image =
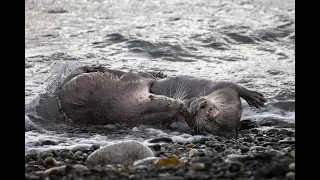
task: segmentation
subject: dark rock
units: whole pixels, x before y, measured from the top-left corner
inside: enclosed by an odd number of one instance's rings
[[[44,145],[56,145],[57,143],[55,141],[51,140],[44,140],[44,142],[43,140],[41,144]]]
[[[274,134],[274,133],[278,133],[279,131],[279,129],[273,128],[274,129],[270,129],[266,132],[270,132]]]
[[[273,142],[267,142],[261,145],[265,147],[266,147],[270,145],[273,145],[275,143]]]
[[[199,139],[196,141],[196,142],[200,144],[205,144],[208,140],[209,142],[209,139],[204,137]]]
[[[249,151],[249,148],[246,146],[242,146],[240,149],[242,153],[245,153]]]
[[[250,131],[255,134],[256,134],[261,131],[257,129],[251,129]]]
[[[253,142],[253,138],[251,137],[245,137],[243,140],[243,141],[251,143]]]
[[[231,163],[231,164],[229,168],[229,171],[232,172],[238,172],[242,171],[243,167],[243,164],[240,162],[235,162]]]
[[[240,130],[251,129],[256,127],[257,125],[254,121],[250,120],[241,120],[243,121],[239,121],[241,122],[240,129]]]
[[[257,140],[261,142],[261,141],[265,141],[266,140],[262,137],[258,137]]]
[[[68,159],[72,159],[73,157],[73,153],[71,152],[62,152],[60,156],[63,158]]]
[[[148,142],[153,143],[168,142],[173,142],[173,140],[171,138],[167,137],[159,137],[157,138],[152,139]]]
[[[278,131],[278,135],[279,134],[287,135],[289,131],[286,129],[281,129]]]
[[[96,150],[100,148],[100,145],[98,144],[94,144],[91,146],[93,150]]]
[[[82,128],[80,131],[83,133],[88,133],[90,131],[88,129]]]
[[[149,147],[155,151],[160,151],[161,149],[161,145],[159,144],[154,144],[147,146]]]
[[[280,163],[276,162],[272,162],[268,164],[263,166],[256,174],[255,177],[260,177],[269,178],[281,176],[285,176],[288,169],[286,166]]]

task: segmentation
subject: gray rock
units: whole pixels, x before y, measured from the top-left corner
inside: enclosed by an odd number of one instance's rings
[[[191,168],[195,170],[202,170],[206,168],[205,164],[201,163],[195,163],[191,165]]]
[[[230,154],[229,156],[228,154],[226,161],[229,162],[238,161],[242,161],[242,162],[248,159],[250,157],[247,155],[234,154]]]
[[[91,166],[102,165],[113,164],[132,165],[135,161],[146,158],[147,157],[154,157],[154,154],[152,150],[147,146],[138,141],[134,140],[125,140],[127,141],[123,141],[112,144],[102,147],[91,154],[89,156],[85,162],[87,166]]]
[[[83,152],[82,151],[78,151],[73,155],[78,156],[82,156],[83,154]]]
[[[278,135],[279,134],[287,135],[289,131],[286,129],[281,129],[278,131]]]
[[[290,180],[294,180],[295,178],[295,172],[290,172],[292,171],[286,173],[286,178]]]
[[[194,157],[199,151],[196,149],[191,149],[189,152],[189,157]]]
[[[62,152],[60,155],[62,158],[71,159],[73,158],[73,153],[70,151],[66,152]]]
[[[289,166],[289,170],[294,171],[295,171],[295,163],[290,163]]]
[[[90,171],[89,170],[86,166],[79,164],[77,164],[73,166],[73,169],[76,171],[83,173]]]

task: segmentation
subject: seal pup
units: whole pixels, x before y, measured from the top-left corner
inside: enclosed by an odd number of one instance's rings
[[[152,77],[147,74],[142,74],[131,72],[120,74],[121,78],[114,73],[97,71],[87,73],[83,71],[88,68],[79,68],[69,75],[74,77],[67,77],[68,81],[65,81],[59,93],[59,99],[62,110],[68,119],[75,123],[84,124],[106,124],[123,123],[131,125],[139,125],[143,124],[148,125],[160,125],[169,126],[181,113],[184,105],[183,101],[165,96],[161,95],[157,95],[150,93],[150,78]]]

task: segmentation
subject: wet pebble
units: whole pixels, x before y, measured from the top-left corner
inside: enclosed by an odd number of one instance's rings
[[[231,154],[227,156],[227,161],[242,161],[242,162],[248,159],[250,157],[247,155],[233,154]]]
[[[51,157],[47,157],[44,161],[43,163],[45,167],[52,166],[58,166],[59,164],[59,162],[55,160],[55,159]]]
[[[73,157],[73,153],[70,151],[66,151],[68,152],[63,152],[59,155],[63,158],[70,159],[74,158]]]
[[[203,144],[205,144],[208,140],[209,142],[209,139],[204,137],[201,138],[196,141],[196,143]]]
[[[284,140],[279,140],[278,143],[283,144],[295,144],[295,140],[293,139],[282,139]]]
[[[196,149],[191,149],[189,152],[189,157],[194,157],[199,151]]]
[[[202,170],[206,168],[205,164],[201,163],[195,163],[191,165],[191,168],[195,170]]]
[[[76,151],[74,155],[77,156],[82,156],[83,154],[83,152],[81,151],[77,151],[77,153]]]
[[[290,163],[289,166],[289,170],[294,171],[295,171],[295,163]]]
[[[166,142],[173,142],[173,140],[171,138],[167,137],[157,137],[159,138],[155,138],[148,141],[151,143],[155,143]]]
[[[242,153],[245,153],[249,151],[249,148],[246,146],[242,146],[240,149]]]
[[[195,145],[191,143],[190,143],[186,145],[186,148],[191,148],[195,147]]]
[[[278,131],[278,135],[279,134],[287,135],[289,131],[286,129],[281,129]]]
[[[295,178],[295,172],[290,172],[292,171],[286,173],[286,178],[290,180],[294,180]]]
[[[96,150],[100,148],[100,145],[98,144],[94,144],[91,146],[93,150]]]
[[[43,145],[56,145],[57,143],[55,141],[51,140],[45,140],[40,143]]]

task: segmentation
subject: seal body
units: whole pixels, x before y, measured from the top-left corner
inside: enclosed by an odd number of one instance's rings
[[[59,98],[62,109],[66,116],[73,122],[83,124],[103,124],[122,123],[135,125],[140,124],[151,124],[170,125],[181,112],[183,108],[184,103],[180,100],[173,99],[166,96],[151,94],[150,91],[150,84],[151,82],[149,77],[144,77],[136,73],[129,72],[119,77],[111,72],[97,72],[83,73],[75,76],[68,81],[64,83],[61,89]]]

